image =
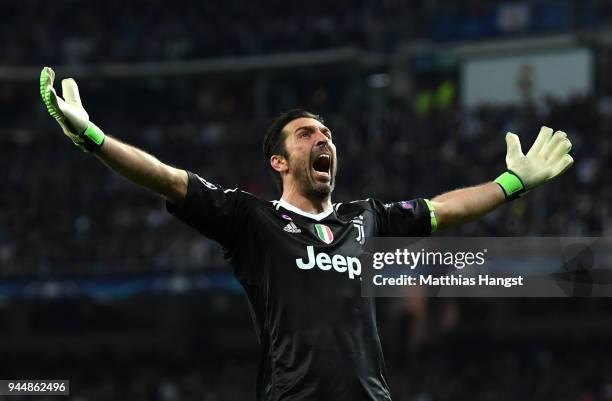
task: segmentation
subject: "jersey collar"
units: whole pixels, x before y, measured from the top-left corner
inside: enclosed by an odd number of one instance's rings
[[[320,221],[330,215],[334,211],[333,206],[327,210],[317,214],[308,213],[292,205],[283,199],[281,198],[277,204],[287,210],[291,211],[295,213],[315,220]]]

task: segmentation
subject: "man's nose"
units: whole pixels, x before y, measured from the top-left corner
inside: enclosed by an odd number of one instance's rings
[[[321,131],[317,131],[316,136],[316,145],[319,146],[327,145],[329,141],[329,138]]]

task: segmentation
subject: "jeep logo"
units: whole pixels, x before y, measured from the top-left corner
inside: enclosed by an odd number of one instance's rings
[[[322,252],[315,255],[314,248],[313,246],[307,246],[307,260],[305,261],[301,258],[296,258],[296,264],[299,269],[306,270],[312,269],[315,266],[324,271],[328,271],[332,269],[340,273],[344,273],[348,271],[349,278],[352,279],[361,274],[361,267],[360,260],[355,257],[347,257],[338,254],[330,256],[328,253]]]

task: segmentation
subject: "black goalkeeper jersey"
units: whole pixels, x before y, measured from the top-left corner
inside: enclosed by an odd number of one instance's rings
[[[431,215],[424,199],[385,204],[373,199],[334,204],[332,209],[317,215],[306,213],[283,201],[263,201],[251,194],[237,189],[223,189],[189,172],[187,195],[181,207],[168,206],[168,210],[184,222],[222,245],[233,266],[235,275],[245,289],[262,350],[262,355],[257,382],[257,400],[276,401],[329,401],[391,400],[376,322],[374,299],[361,297],[361,266],[358,258],[366,238],[377,236],[428,236],[431,231]]]

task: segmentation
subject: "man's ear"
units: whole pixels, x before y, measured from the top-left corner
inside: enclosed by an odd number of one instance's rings
[[[287,161],[283,156],[279,155],[272,155],[270,158],[270,163],[273,169],[278,172],[281,173],[288,171],[288,166]]]

